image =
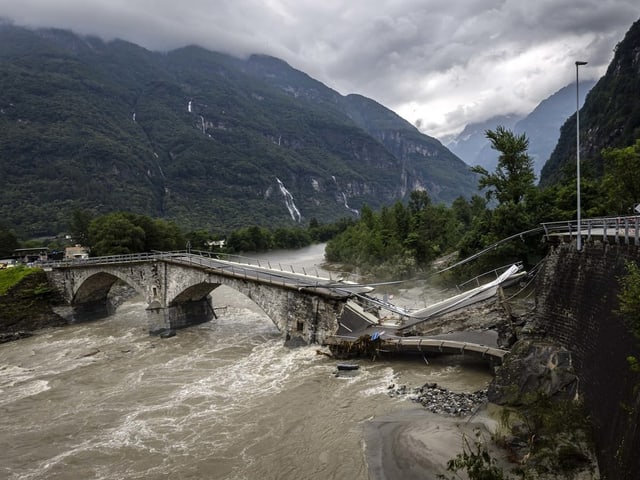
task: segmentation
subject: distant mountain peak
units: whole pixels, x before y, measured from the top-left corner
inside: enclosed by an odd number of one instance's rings
[[[487,121],[468,125],[455,139],[448,143],[448,147],[468,164],[473,165],[479,165],[490,171],[494,170],[497,164],[498,153],[491,149],[490,144],[485,135],[486,129],[495,129],[496,125],[501,125],[519,134],[525,133],[530,142],[528,152],[534,161],[534,171],[538,177],[540,172],[555,146],[560,135],[560,126],[575,112],[576,104],[575,82],[562,88],[539,103],[532,112],[525,116],[521,116],[514,114],[492,117]],[[588,92],[595,85],[594,81],[580,82],[580,104],[582,104]]]

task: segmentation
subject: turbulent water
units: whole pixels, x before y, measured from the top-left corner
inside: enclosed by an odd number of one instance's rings
[[[148,336],[143,301],[129,301],[108,319],[46,331],[33,337],[0,345],[0,478],[23,479],[369,479],[363,431],[366,422],[378,416],[417,406],[407,399],[389,397],[388,385],[400,383],[415,386],[434,381],[455,391],[473,391],[485,386],[490,376],[486,369],[459,364],[452,358],[432,359],[427,366],[422,358],[397,361],[360,361],[361,369],[354,375],[335,376],[336,361],[317,353],[318,346],[288,349],[272,322],[245,297],[222,286],[213,293],[219,319],[180,331],[175,337],[164,339]]]

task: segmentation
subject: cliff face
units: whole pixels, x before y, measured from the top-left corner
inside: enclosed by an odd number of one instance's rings
[[[597,174],[601,175],[603,170],[602,149],[608,147],[624,147],[632,145],[640,136],[640,60],[640,20],[633,24],[621,42],[617,45],[614,57],[605,74],[590,91],[580,111],[580,148],[581,162],[592,163]],[[569,164],[575,165],[576,153],[576,119],[574,114],[562,126],[559,140],[548,161],[542,169],[540,181],[541,185],[550,185],[560,181]]]

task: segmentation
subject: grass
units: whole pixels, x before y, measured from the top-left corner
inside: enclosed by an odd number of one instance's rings
[[[0,270],[0,295],[6,294],[9,290],[11,288],[19,283],[22,279],[31,274],[36,272],[38,269],[31,268],[24,266],[15,266],[17,267],[8,268]]]

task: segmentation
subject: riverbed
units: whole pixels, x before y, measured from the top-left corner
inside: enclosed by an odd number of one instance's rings
[[[416,358],[371,361],[359,358],[359,370],[350,375],[337,375],[336,364],[318,345],[289,349],[271,320],[249,299],[225,286],[213,291],[213,303],[218,309],[218,319],[179,331],[175,337],[164,339],[148,336],[144,303],[137,297],[120,306],[114,315],[102,320],[43,331],[32,337],[0,345],[0,477],[13,480],[34,479],[351,479],[358,480],[392,478],[393,472],[412,478],[402,455],[415,459],[416,451],[402,442],[413,439],[413,448],[436,436],[437,419],[406,397],[389,395],[390,386],[402,384],[412,387],[434,382],[455,392],[471,392],[485,388],[491,375],[483,364],[469,364],[456,357]],[[322,259],[317,246],[295,253],[275,252],[270,260],[321,268]],[[459,451],[445,438],[439,443],[449,458]]]

